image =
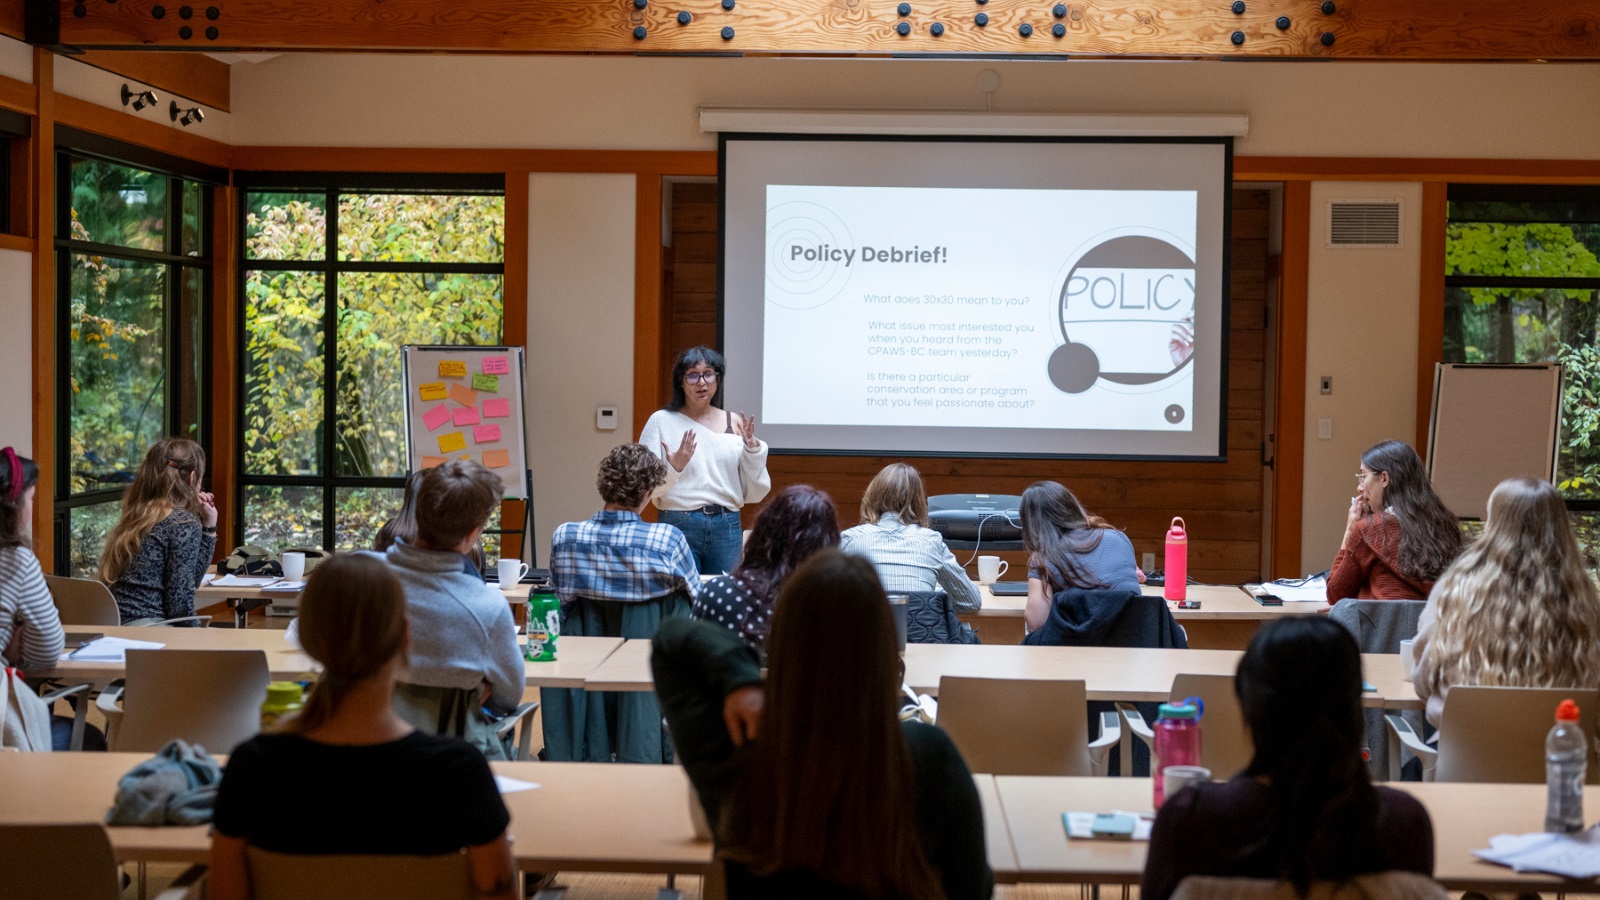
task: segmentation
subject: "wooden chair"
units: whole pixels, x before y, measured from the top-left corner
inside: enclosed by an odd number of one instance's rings
[[[1544,751],[1545,738],[1554,722],[1554,713],[1561,700],[1571,698],[1580,706],[1580,727],[1589,739],[1588,783],[1600,783],[1600,767],[1595,766],[1597,706],[1600,702],[1600,690],[1591,689],[1455,686],[1449,690],[1441,717],[1438,746],[1426,745],[1402,717],[1389,713],[1391,781],[1400,779],[1396,763],[1402,745],[1422,759],[1424,781],[1492,783],[1543,783],[1546,777]]]
[[[74,625],[112,627],[121,625],[121,617],[115,599],[106,585],[96,580],[50,575],[44,575],[45,580],[62,622]],[[207,614],[166,619],[149,625],[166,626],[195,621],[202,626],[208,625],[212,617]]]
[[[0,825],[0,881],[4,881],[0,893],[8,900],[57,900],[68,897],[78,900],[118,900],[122,897],[121,876],[105,827],[97,823],[42,825]],[[156,896],[156,900],[196,900],[203,896],[203,867],[196,866],[187,871]]]
[[[1201,765],[1211,770],[1214,781],[1226,781],[1244,769],[1253,757],[1253,743],[1234,689],[1234,677],[1229,675],[1178,674],[1174,679],[1170,696],[1173,703],[1197,696],[1203,701]],[[1152,729],[1133,704],[1118,704],[1131,732],[1145,743],[1154,754]]]
[[[255,900],[470,900],[474,896],[468,859],[464,851],[428,856],[384,855],[292,855],[246,847],[251,893]]]
[[[127,650],[125,687],[108,689],[97,699],[97,706],[107,718],[107,745],[112,751],[155,752],[174,738],[181,738],[215,753],[224,753],[259,732],[260,712],[270,678],[265,653],[259,650],[160,650]]]
[[[1081,680],[1030,680],[945,676],[940,679],[938,725],[950,735],[973,772],[998,775],[1105,775],[1109,752],[1121,737],[1120,719],[1115,712],[1106,712],[1099,717],[1100,735],[1090,742],[1085,682]]]

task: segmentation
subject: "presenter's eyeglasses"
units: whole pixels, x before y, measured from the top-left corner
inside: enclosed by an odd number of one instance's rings
[[[695,384],[704,383],[715,383],[718,379],[718,374],[714,371],[709,372],[689,372],[684,377],[687,382]]]

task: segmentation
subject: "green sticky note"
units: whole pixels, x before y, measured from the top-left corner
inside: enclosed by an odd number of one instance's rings
[[[472,375],[472,386],[474,390],[478,390],[490,392],[498,392],[498,376],[494,375],[478,374]]]

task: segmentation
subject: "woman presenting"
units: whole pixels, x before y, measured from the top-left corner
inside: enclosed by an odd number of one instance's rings
[[[742,545],[741,506],[763,500],[772,485],[766,467],[768,447],[754,435],[754,420],[745,415],[726,412],[720,406],[725,365],[722,355],[702,345],[680,353],[672,372],[672,397],[667,408],[651,415],[638,439],[645,447],[658,450],[668,464],[668,478],[653,497],[661,522],[676,526],[685,534],[700,572],[706,575],[726,574],[738,564]]]

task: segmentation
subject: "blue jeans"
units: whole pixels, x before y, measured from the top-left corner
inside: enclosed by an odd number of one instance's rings
[[[677,527],[686,537],[699,572],[704,575],[718,575],[730,572],[738,563],[742,549],[742,525],[739,511],[715,506],[687,511],[660,511],[658,521]],[[706,512],[713,508],[718,512]]]

